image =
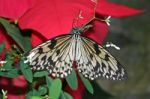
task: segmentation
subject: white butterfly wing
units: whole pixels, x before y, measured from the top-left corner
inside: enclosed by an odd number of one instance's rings
[[[126,78],[126,73],[124,69],[118,61],[107,51],[102,47],[99,45],[94,41],[90,39],[85,37],[81,37],[81,39],[77,40],[76,55],[77,69],[86,77],[92,80],[93,80],[99,77],[103,77],[108,79],[117,80],[121,80]]]
[[[72,69],[73,62],[76,61],[77,65],[77,69],[86,77],[92,80],[96,79],[94,78],[103,77],[109,79],[117,80],[121,80],[126,78],[126,73],[124,69],[116,59],[108,52],[94,41],[85,37],[81,37],[80,35],[74,35],[65,35],[56,37],[36,47],[32,50],[26,55],[27,59],[27,62],[31,65],[33,70],[46,70],[55,77],[59,77],[63,78],[67,76],[67,75],[71,73]]]
[[[59,36],[45,42],[40,45],[39,45],[33,49],[26,55],[29,65],[31,65],[33,71],[34,70],[46,70],[50,73],[55,77],[59,77],[63,78],[67,76],[72,70],[72,65],[74,60],[75,54],[75,42],[73,38],[72,40],[72,35],[62,35],[64,36]]]

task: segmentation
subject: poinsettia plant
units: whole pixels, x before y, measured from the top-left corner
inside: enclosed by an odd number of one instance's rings
[[[20,0],[11,1],[9,0],[0,0],[0,61],[0,77],[1,75],[0,81],[0,85],[1,89],[7,91],[7,94],[3,94],[3,99],[6,99],[6,95],[8,99],[48,99],[46,98],[55,99],[59,98],[66,99],[81,99],[84,92],[85,88],[91,93],[93,94],[94,90],[93,89],[90,81],[81,75],[77,75],[74,70],[66,79],[67,80],[62,80],[58,78],[51,78],[46,71],[33,72],[28,65],[24,63],[24,53],[32,49],[32,48],[45,41],[59,35],[70,33],[70,32],[74,25],[78,27],[84,26],[87,22],[93,25],[92,29],[86,31],[83,35],[92,38],[100,44],[102,44],[102,42],[105,38],[107,34],[109,26],[109,20],[110,16],[115,18],[119,18],[134,15],[142,12],[141,10],[137,10],[126,6],[120,5],[110,2],[107,0],[22,0],[20,4]],[[65,87],[65,82],[68,84]]]

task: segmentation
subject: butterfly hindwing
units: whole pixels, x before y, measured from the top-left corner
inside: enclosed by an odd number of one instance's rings
[[[64,36],[59,36],[45,42],[40,45],[39,45],[33,49],[26,55],[29,65],[31,65],[33,71],[34,70],[46,70],[50,73],[55,77],[62,77],[62,78],[67,76],[72,70],[72,66],[74,59],[75,51],[74,53],[75,46],[73,42],[74,42],[71,35],[62,35]]]
[[[79,53],[81,53],[80,58],[81,59],[77,59],[77,67],[79,71],[80,72],[86,77],[87,77],[92,80],[93,80],[99,77],[103,77],[108,79],[117,80],[121,80],[126,78],[126,74],[124,69],[118,61],[107,51],[102,47],[99,45],[94,41],[90,39],[85,37],[81,37],[81,40],[78,40],[78,43],[80,43],[80,52],[76,52]]]

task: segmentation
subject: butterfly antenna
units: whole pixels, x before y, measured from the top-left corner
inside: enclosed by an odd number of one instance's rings
[[[76,24],[76,19],[73,19],[72,28],[76,28],[77,26],[76,27],[77,22]]]
[[[80,9],[77,15],[74,19],[73,21],[72,28],[77,28],[78,26],[79,19],[83,16],[81,16],[82,11]]]
[[[90,24],[87,25],[82,28],[80,28],[80,32],[84,32],[90,28],[94,26]]]
[[[79,28],[79,27],[81,28],[82,28],[88,23],[85,24],[80,26],[78,23],[79,23],[79,19],[83,19],[84,17],[82,15],[82,10],[79,10],[79,11],[76,17],[73,21],[73,23],[72,27],[75,28]]]
[[[98,0],[90,0],[95,3],[93,11],[94,13],[91,19],[88,21],[83,25],[82,26],[81,28],[83,28],[89,25],[92,21],[96,19],[96,15],[95,17],[96,13],[97,4]]]

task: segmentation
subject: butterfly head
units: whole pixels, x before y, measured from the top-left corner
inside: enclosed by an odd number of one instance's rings
[[[79,28],[73,28],[71,32],[73,34],[80,34],[81,32]]]
[[[80,34],[85,31],[92,27],[92,25],[87,25],[85,26],[84,26],[80,28],[73,28],[71,32],[71,33],[76,34]]]

